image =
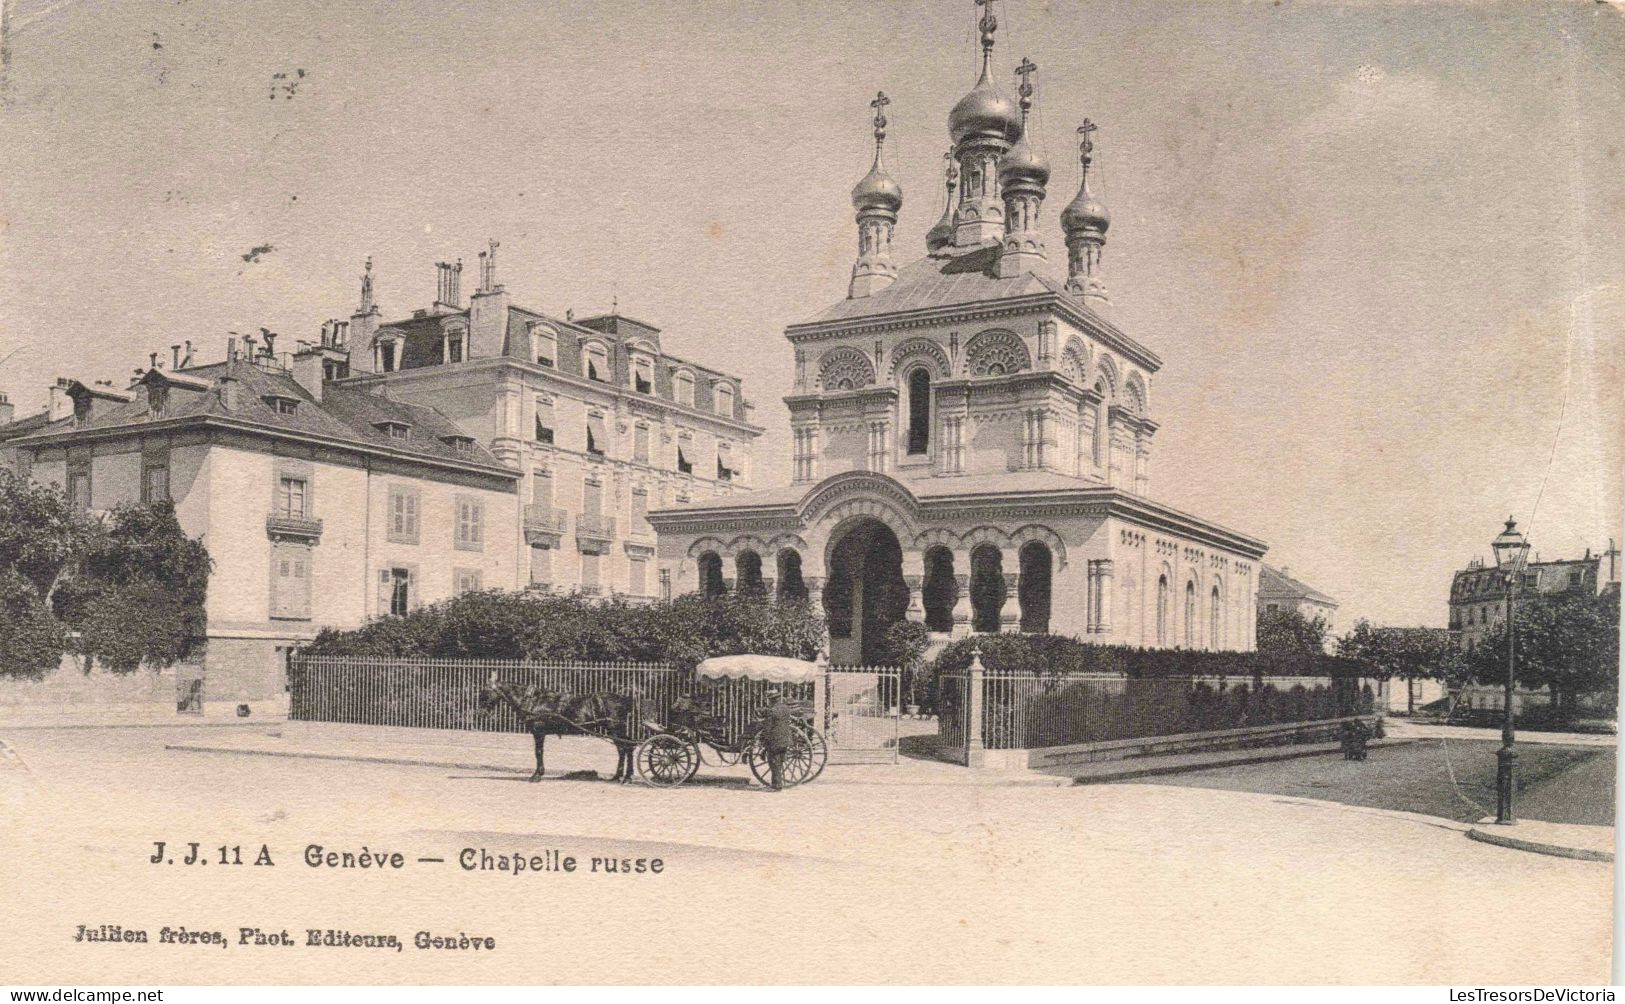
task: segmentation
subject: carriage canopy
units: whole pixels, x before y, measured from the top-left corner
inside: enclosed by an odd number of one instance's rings
[[[717,679],[745,679],[774,683],[811,683],[819,676],[819,669],[816,663],[782,657],[748,654],[708,658],[697,665],[696,673],[699,677]]]

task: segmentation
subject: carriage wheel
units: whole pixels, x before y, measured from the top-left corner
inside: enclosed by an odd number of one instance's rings
[[[827,762],[828,754],[827,743],[817,730],[804,726],[798,726],[786,751],[783,780],[786,786],[795,786],[812,780],[820,774]],[[744,752],[752,773],[761,784],[771,784],[771,774],[765,752],[757,737],[753,737]]]
[[[640,743],[633,756],[638,772],[647,783],[660,787],[674,787],[683,783],[693,776],[699,765],[699,752],[697,746],[674,735],[662,733],[652,736]]]

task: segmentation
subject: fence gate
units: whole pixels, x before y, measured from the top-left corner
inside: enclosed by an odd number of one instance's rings
[[[900,669],[892,667],[827,666],[822,682],[822,695],[815,723],[824,733],[829,745],[829,764],[897,763],[898,755],[901,689]]]

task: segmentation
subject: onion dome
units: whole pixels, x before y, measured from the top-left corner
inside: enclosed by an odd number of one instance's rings
[[[887,122],[883,109],[891,101],[881,91],[870,104],[875,110],[873,125],[876,144],[874,158],[870,171],[853,189],[851,198],[854,208],[860,213],[873,210],[879,210],[895,214],[902,204],[902,191],[899,185],[886,171],[883,164],[883,148]]]
[[[902,202],[902,191],[897,182],[886,173],[877,152],[875,161],[869,172],[853,189],[851,198],[854,208],[860,211],[878,209],[896,213]]]
[[[926,235],[927,252],[936,252],[953,244],[955,234],[954,219],[955,201],[954,197],[958,175],[951,150],[943,155],[946,162],[946,196],[945,206],[942,216]]]
[[[968,140],[979,139],[996,141],[1007,145],[1015,142],[1021,133],[1021,118],[1016,102],[993,84],[985,65],[983,72],[974,88],[956,104],[950,113],[948,123],[951,137],[956,146]]]
[[[1074,198],[1062,211],[1060,219],[1063,230],[1069,237],[1079,234],[1092,234],[1103,238],[1110,224],[1110,215],[1105,205],[1096,198],[1090,188],[1089,175],[1093,146],[1091,135],[1098,127],[1086,118],[1079,128],[1081,177],[1080,189]]]
[[[982,72],[974,88],[953,107],[948,121],[951,138],[956,147],[968,140],[988,140],[1007,146],[1014,143],[1022,132],[1022,121],[1016,103],[993,84],[990,75],[991,56],[997,24],[990,7],[979,23],[983,56]]]
[[[1001,187],[1013,187],[1024,184],[1042,188],[1048,182],[1051,171],[1048,159],[1032,148],[1024,132],[1014,146],[1000,159],[998,168]]]

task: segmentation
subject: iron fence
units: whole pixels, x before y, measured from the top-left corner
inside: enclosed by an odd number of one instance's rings
[[[814,722],[824,733],[831,749],[831,762],[844,764],[897,762],[900,725],[901,670],[897,667],[827,666],[823,678],[821,719]]]
[[[1078,674],[1055,676],[1016,672],[988,672],[981,674],[943,674],[939,699],[939,739],[948,748],[966,749],[970,741],[971,688],[980,682],[980,738],[985,749],[1031,749],[1124,739],[1139,739],[1264,725],[1319,721],[1372,711],[1375,696],[1370,686],[1351,678],[1313,677],[1272,678],[1261,686],[1248,678],[1200,677],[1133,678],[1120,674]]]

